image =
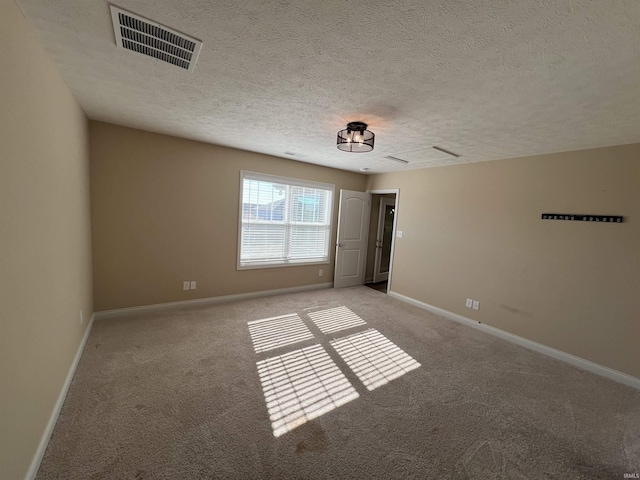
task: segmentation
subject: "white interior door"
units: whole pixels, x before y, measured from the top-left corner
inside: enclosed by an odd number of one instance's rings
[[[334,288],[340,288],[364,284],[370,211],[371,205],[371,193],[341,190],[339,212],[336,252],[336,261],[334,279]]]
[[[383,197],[380,200],[380,204],[378,220],[378,227],[376,241],[376,247],[374,264],[373,281],[375,283],[389,280],[388,279],[391,255],[391,250],[393,238],[394,221],[395,213],[395,199]]]

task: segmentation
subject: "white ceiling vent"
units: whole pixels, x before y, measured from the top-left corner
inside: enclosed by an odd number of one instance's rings
[[[406,160],[393,156],[386,156],[383,158],[395,161],[401,163],[405,164],[409,164],[410,162]]]
[[[458,158],[461,156],[451,151],[438,146],[433,146],[433,149],[435,149],[439,151],[452,156]]]
[[[202,45],[200,41],[140,16],[111,5],[110,6],[117,47],[128,49],[163,61],[177,66],[189,71],[193,70]]]

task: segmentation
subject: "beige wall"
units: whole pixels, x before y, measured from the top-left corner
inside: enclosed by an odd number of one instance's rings
[[[396,292],[640,378],[638,343],[640,332],[640,144],[632,145],[378,175],[369,178],[367,188],[400,188],[400,204],[397,228],[404,233],[396,242],[391,289]],[[607,224],[541,220],[540,215],[545,212],[587,214],[625,215],[625,224]],[[474,311],[465,307],[465,298],[480,300],[480,311]]]
[[[24,478],[42,437],[92,313],[87,124],[85,117],[13,1],[0,0],[0,80],[0,386],[0,478],[7,480]],[[84,312],[85,323],[80,325],[80,309]]]
[[[90,122],[94,293],[96,311],[331,282],[333,278],[333,261],[339,189],[365,190],[366,176],[249,152],[186,140],[98,122]],[[237,252],[240,169],[330,183],[336,186],[334,225],[330,264],[237,271]],[[197,280],[197,290],[182,291],[182,281]],[[324,277],[317,276],[319,268],[324,269]]]

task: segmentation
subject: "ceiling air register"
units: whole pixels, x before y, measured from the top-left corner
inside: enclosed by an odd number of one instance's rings
[[[117,47],[134,51],[177,66],[189,71],[193,70],[203,42],[140,16],[111,5],[110,7]]]

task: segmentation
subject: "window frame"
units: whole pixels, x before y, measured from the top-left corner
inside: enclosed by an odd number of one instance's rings
[[[287,267],[310,265],[325,265],[330,264],[331,258],[331,241],[333,233],[334,221],[334,209],[335,185],[331,184],[295,178],[261,173],[252,171],[240,170],[239,193],[237,255],[237,270],[246,270]],[[318,260],[282,260],[265,262],[247,263],[243,263],[241,259],[242,247],[244,179],[247,179],[283,184],[290,186],[323,189],[331,192],[331,196],[328,207],[328,235],[326,259]],[[294,225],[289,221],[284,223],[286,232],[290,231],[289,225]],[[288,233],[285,239],[287,246],[290,240]],[[288,199],[284,208],[289,209]]]

